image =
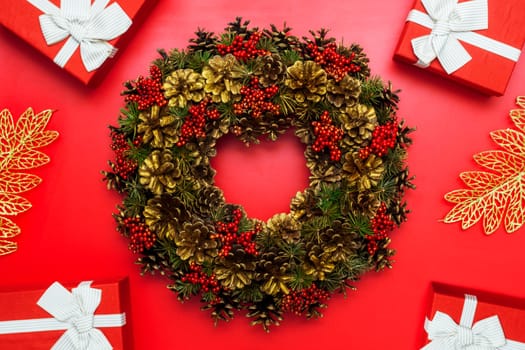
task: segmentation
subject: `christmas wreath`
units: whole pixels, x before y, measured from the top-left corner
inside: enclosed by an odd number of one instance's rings
[[[406,189],[412,187],[405,162],[410,130],[396,116],[398,96],[391,86],[370,75],[368,60],[360,46],[337,44],[324,29],[310,32],[313,37],[300,39],[290,34],[290,28],[277,29],[273,24],[269,29],[248,28],[249,22],[237,18],[219,35],[199,29],[186,50],[159,51],[160,57],[150,66],[150,75],[125,83],[125,104],[116,127],[110,127],[115,160],[109,162],[111,170],[103,172],[109,188],[124,195],[116,218],[118,230],[130,240],[130,250],[141,255],[138,260],[143,272],[161,273],[171,280],[168,286],[183,301],[197,295],[216,321],[232,319],[235,310],[245,309],[253,324],[261,324],[265,330],[281,321],[286,311],[315,318],[333,293],[344,291],[365,272],[390,267],[390,232],[406,219],[407,210],[402,198]],[[276,214],[266,222],[248,217],[240,205],[227,203],[220,188],[214,186],[214,173],[209,160],[216,155],[216,141],[229,132],[248,145],[266,137],[274,141],[289,128],[294,128],[296,135],[306,147],[305,156],[310,173],[309,186],[291,200],[289,213]]]

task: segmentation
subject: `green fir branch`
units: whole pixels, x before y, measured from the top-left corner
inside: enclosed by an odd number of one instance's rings
[[[135,102],[130,102],[125,106],[127,107],[120,110],[120,115],[118,119],[118,123],[121,129],[126,135],[130,135],[134,139],[136,135],[136,131],[137,127],[140,122],[139,116],[140,112],[138,109],[138,104]]]
[[[289,284],[292,290],[296,290],[297,291],[308,288],[313,284],[314,280],[314,278],[310,275],[306,274],[306,273],[302,267],[298,266],[292,271],[291,278]]]
[[[188,54],[187,64],[187,68],[193,69],[195,71],[201,73],[203,68],[208,62],[212,55],[210,52],[204,51],[199,51],[189,55]]]
[[[295,62],[301,59],[301,58],[300,54],[296,51],[291,50],[287,50],[280,53],[280,56],[284,64],[288,67],[292,66]]]
[[[347,220],[351,225],[354,230],[361,236],[368,236],[373,234],[374,233],[372,227],[371,227],[369,218],[361,214],[355,213],[350,213],[348,216]]]

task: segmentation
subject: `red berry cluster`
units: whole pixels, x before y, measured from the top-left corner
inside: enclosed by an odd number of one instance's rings
[[[359,155],[362,159],[366,159],[372,153],[380,157],[381,157],[387,154],[388,150],[394,148],[396,142],[398,127],[397,119],[393,118],[395,119],[383,125],[378,125],[374,130],[372,134],[372,139],[370,144],[364,148],[359,151]]]
[[[315,140],[311,148],[316,152],[320,152],[327,148],[329,149],[330,153],[330,159],[333,161],[339,161],[341,157],[341,151],[339,147],[339,142],[343,136],[343,130],[337,127],[333,124],[328,111],[324,111],[320,117],[320,121],[315,121],[311,123],[314,128]]]
[[[220,221],[216,223],[216,234],[212,235],[212,239],[218,239],[222,243],[222,247],[218,254],[221,258],[227,256],[231,251],[234,244],[238,244],[242,246],[245,252],[252,255],[258,255],[256,248],[256,243],[254,242],[254,238],[261,230],[262,228],[258,223],[253,230],[240,233],[239,230],[239,224],[242,217],[242,213],[240,209],[235,209],[233,212],[233,221],[229,222],[222,222]]]
[[[287,312],[291,312],[297,315],[301,315],[302,313],[306,311],[313,305],[317,305],[329,299],[329,292],[318,288],[314,283],[310,287],[300,290],[291,292],[283,297],[282,303],[282,307],[283,311]]]
[[[279,89],[277,85],[272,85],[264,88],[260,85],[257,77],[253,77],[250,81],[248,85],[243,86],[240,91],[242,98],[241,102],[233,104],[235,114],[240,115],[245,113],[254,118],[260,118],[266,111],[275,115],[280,115],[280,106],[270,101],[277,93]]]
[[[123,223],[124,232],[129,235],[130,240],[129,249],[134,253],[141,253],[144,251],[152,248],[156,240],[156,236],[151,231],[144,222],[143,222],[137,217],[127,217],[123,219],[122,225]]]
[[[268,51],[256,48],[262,34],[259,32],[252,32],[248,39],[245,39],[245,37],[240,35],[235,36],[231,44],[230,45],[220,44],[217,45],[217,49],[219,54],[223,56],[227,54],[232,54],[240,61],[246,62],[248,60],[254,58],[258,56],[266,55]]]
[[[133,83],[128,83],[128,87],[131,91],[126,92],[125,102],[133,101],[137,102],[139,110],[145,110],[156,104],[161,107],[165,105],[167,102],[162,92],[162,84],[161,80],[162,76],[160,69],[153,64],[150,68],[150,77],[145,78],[141,76]]]
[[[181,133],[177,146],[181,147],[181,146],[185,145],[188,140],[193,137],[198,138],[202,138],[206,136],[204,128],[205,127],[206,119],[215,120],[220,117],[220,113],[217,109],[213,108],[209,109],[208,106],[211,100],[205,97],[199,104],[191,106],[189,109],[189,115],[185,119],[184,123],[181,127]]]
[[[131,145],[127,141],[124,134],[113,131],[111,134],[112,141],[111,148],[115,153],[115,162],[111,164],[113,171],[118,175],[125,180],[127,179],[129,175],[135,171],[138,165],[137,161],[129,158],[128,154],[131,149]],[[142,141],[142,136],[139,135],[133,142],[133,146],[138,147]]]
[[[190,272],[186,273],[181,279],[182,282],[184,282],[196,285],[200,285],[200,289],[203,294],[205,293],[212,292],[215,296],[220,292],[221,288],[215,274],[209,276],[202,270],[202,266],[192,263],[190,265]],[[220,302],[220,297],[216,296],[215,300],[211,302],[213,303]]]
[[[353,63],[352,62],[356,56],[352,52],[349,57],[344,56],[336,52],[337,46],[335,43],[328,43],[321,51],[318,46],[313,43],[310,43],[306,46],[315,62],[319,64],[324,68],[328,75],[333,77],[337,82],[342,80],[346,74],[360,71],[361,67]]]
[[[377,242],[386,239],[388,235],[388,233],[394,229],[395,225],[387,211],[386,203],[382,203],[380,207],[377,211],[375,216],[371,219],[371,223],[372,229],[374,233],[366,238],[369,240],[367,249],[370,255],[372,255],[376,252],[378,247]]]

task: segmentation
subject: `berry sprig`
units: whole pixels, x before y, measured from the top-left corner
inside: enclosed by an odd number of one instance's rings
[[[277,85],[272,85],[265,88],[260,85],[258,77],[253,77],[250,81],[248,85],[243,86],[240,91],[242,98],[240,102],[233,105],[235,115],[248,114],[254,118],[258,118],[267,112],[277,115],[280,115],[280,106],[277,104],[270,101],[278,92],[279,89]]]
[[[210,120],[216,120],[220,118],[220,112],[214,108],[207,108],[212,99],[206,98],[196,105],[191,106],[188,111],[188,115],[185,119],[183,124],[181,127],[179,140],[176,145],[180,147],[184,145],[192,138],[202,138],[206,137],[205,129],[206,117]]]
[[[129,152],[132,147],[127,141],[124,134],[113,131],[112,130],[111,135],[112,142],[110,147],[115,153],[115,162],[109,162],[114,172],[125,180],[135,171],[138,165],[137,161],[129,158]],[[142,141],[142,137],[140,135],[133,141],[132,145],[136,147],[140,145]]]
[[[260,49],[256,49],[262,34],[261,32],[253,32],[246,40],[245,37],[246,36],[236,35],[230,45],[222,44],[218,44],[217,47],[218,53],[222,56],[228,54],[232,54],[240,61],[245,62],[250,59],[260,56],[268,54],[268,51]]]
[[[329,76],[333,77],[335,81],[340,82],[346,74],[351,73],[359,72],[362,68],[352,62],[356,56],[352,52],[349,57],[342,55],[337,52],[337,45],[334,43],[328,43],[321,51],[318,46],[313,43],[310,43],[306,46],[315,62],[323,67]]]
[[[197,264],[191,263],[189,267],[191,271],[182,276],[181,281],[187,283],[200,286],[200,290],[202,294],[208,293],[210,292],[215,295],[215,300],[211,301],[211,304],[215,303],[220,302],[221,298],[217,294],[221,291],[221,287],[214,273],[208,275],[203,271],[202,266]]]
[[[341,151],[339,147],[339,143],[343,136],[343,130],[337,127],[333,124],[328,111],[324,111],[320,117],[320,121],[311,122],[314,129],[315,140],[311,148],[316,152],[322,152],[325,148],[329,150],[330,154],[330,159],[335,162],[341,160]]]
[[[359,151],[359,155],[362,159],[366,159],[370,154],[374,154],[380,157],[382,157],[387,154],[389,150],[395,147],[396,143],[398,128],[398,123],[396,117],[394,119],[383,125],[378,125],[372,133],[372,139],[369,145]]]
[[[129,236],[130,242],[129,246],[130,250],[134,253],[141,253],[147,250],[152,248],[156,240],[155,233],[151,232],[147,225],[143,222],[137,217],[125,217],[122,222],[123,228],[123,232]]]
[[[216,233],[211,236],[212,239],[218,239],[222,245],[221,249],[218,253],[219,257],[226,257],[231,251],[235,244],[241,245],[247,254],[258,255],[258,252],[256,248],[256,244],[254,240],[256,235],[262,230],[261,224],[257,223],[252,231],[239,232],[239,224],[242,217],[242,213],[240,209],[235,209],[233,212],[233,220],[230,222],[224,222],[220,221],[216,223]]]
[[[162,76],[160,69],[155,65],[150,66],[150,77],[145,78],[141,76],[134,82],[127,82],[125,85],[128,90],[122,93],[126,95],[125,100],[127,102],[135,101],[137,104],[140,111],[146,110],[155,104],[161,107],[167,104],[167,102],[162,91],[162,84],[161,80]]]
[[[320,306],[325,301],[329,299],[330,295],[328,291],[320,289],[313,283],[310,287],[299,290],[295,290],[284,296],[282,300],[282,307],[283,311],[293,313],[297,315],[302,315],[306,311],[307,311],[313,306]]]
[[[377,211],[374,217],[370,221],[373,232],[373,234],[368,236],[368,244],[367,249],[370,255],[373,255],[377,250],[378,246],[377,242],[385,239],[388,237],[388,233],[395,228],[395,224],[387,212],[387,208],[385,203],[383,202]]]

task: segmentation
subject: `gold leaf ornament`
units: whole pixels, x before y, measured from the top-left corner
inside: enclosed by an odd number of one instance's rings
[[[5,216],[15,216],[31,208],[31,203],[20,194],[35,188],[42,181],[37,175],[23,172],[47,164],[50,160],[49,156],[37,150],[50,144],[59,136],[58,132],[45,129],[54,111],[46,110],[36,114],[29,107],[15,122],[9,110],[5,109],[0,112],[0,256],[12,253],[17,250],[17,244],[10,239],[20,234],[21,230],[13,221]]]
[[[517,129],[504,129],[490,132],[491,139],[502,149],[482,152],[474,156],[474,160],[487,171],[469,171],[461,173],[460,177],[467,187],[449,192],[445,196],[446,200],[456,205],[445,217],[443,222],[447,223],[462,222],[462,229],[468,229],[481,220],[486,234],[491,234],[497,230],[502,223],[506,233],[513,233],[522,227],[525,221],[525,97],[517,97],[517,105],[521,108],[510,111],[510,116]]]

